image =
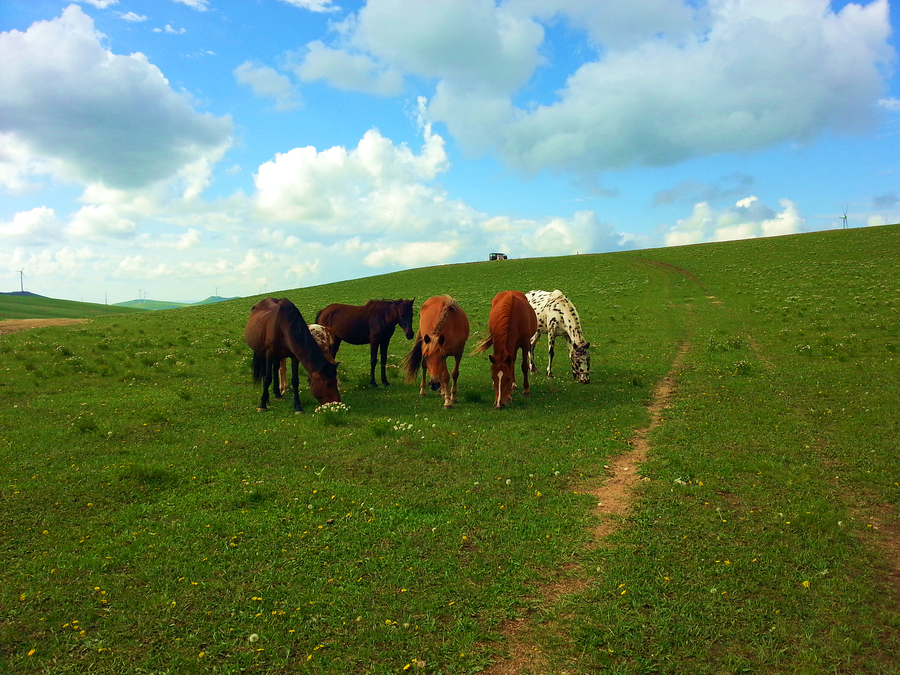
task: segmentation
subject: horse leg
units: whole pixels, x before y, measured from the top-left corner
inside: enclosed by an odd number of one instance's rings
[[[453,370],[451,374],[452,380],[452,385],[450,391],[450,397],[449,401],[450,405],[445,405],[445,407],[451,407],[452,405],[457,403],[457,383],[462,355],[454,356],[455,362]]]
[[[426,395],[426,379],[428,375],[428,371],[426,362],[424,356],[420,365],[422,369],[422,378],[419,395],[423,397]]]
[[[266,411],[269,398],[269,386],[271,385],[278,362],[267,356],[265,366],[265,374],[263,380],[263,390],[259,406],[258,407],[258,411]]]
[[[552,363],[555,353],[554,347],[556,338],[554,334],[548,332],[548,340],[549,346],[548,353],[548,357],[547,378],[553,378],[552,369]]]
[[[538,329],[532,337],[530,341],[531,348],[529,362],[530,371],[533,373],[537,373],[536,365],[534,359],[534,348],[536,344],[540,337],[540,332]]]
[[[386,361],[388,346],[391,338],[389,337],[382,341],[380,345],[381,367],[381,378],[382,382],[385,387],[390,386],[389,382],[386,375]],[[373,355],[373,370],[372,375],[374,383],[374,352]]]
[[[281,400],[283,397],[283,385],[285,382],[286,371],[284,368],[284,360],[281,360],[277,365],[273,367],[272,383],[273,389],[273,395],[276,400]]]
[[[291,383],[293,390],[294,413],[302,413],[303,411],[299,398],[299,368],[298,361],[291,357],[292,367],[292,374]]]
[[[277,370],[277,380],[273,379],[275,396],[276,400],[283,398],[283,394],[288,390],[288,379],[286,362],[287,364],[287,359],[281,359],[280,364]]]
[[[523,376],[523,396],[531,396],[528,376],[529,372],[528,364],[529,360],[529,356],[533,357],[533,355],[529,355],[527,348],[523,348],[522,367],[521,365]]]
[[[373,340],[370,344],[370,387],[377,387],[378,385],[375,379],[375,373],[378,351],[378,343]]]

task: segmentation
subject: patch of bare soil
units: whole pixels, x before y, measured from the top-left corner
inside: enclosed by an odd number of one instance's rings
[[[592,540],[589,546],[603,546],[606,539],[620,527],[631,506],[634,496],[634,488],[641,479],[637,467],[646,459],[649,449],[648,433],[663,422],[663,413],[673,397],[676,389],[675,375],[689,349],[689,344],[683,343],[668,375],[657,386],[648,410],[651,420],[648,427],[636,431],[630,442],[633,449],[605,465],[607,476],[603,483],[582,485],[578,490],[592,495],[598,500],[594,512],[601,522],[592,529]],[[549,673],[546,659],[539,647],[531,621],[525,617],[505,622],[500,628],[509,650],[509,659],[493,664],[484,671],[488,675],[519,675],[524,672],[537,673]],[[559,570],[562,578],[540,589],[542,600],[548,605],[562,596],[582,591],[587,582],[575,577],[566,577],[570,569]],[[565,675],[565,670],[557,675]]]
[[[86,323],[90,319],[83,319],[50,318],[48,319],[14,319],[0,320],[0,335],[41,327],[65,325]]]

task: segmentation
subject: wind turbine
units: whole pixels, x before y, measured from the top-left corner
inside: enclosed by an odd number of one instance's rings
[[[20,291],[24,293],[24,268],[23,268],[19,271],[20,277]]]
[[[848,227],[848,222],[847,224],[848,219],[847,212],[849,205],[848,206],[845,210],[843,215],[841,218],[843,222],[843,226],[842,229],[847,229]]]

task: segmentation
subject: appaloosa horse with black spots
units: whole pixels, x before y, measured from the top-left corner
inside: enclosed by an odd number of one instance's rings
[[[533,290],[526,294],[526,298],[535,311],[538,321],[538,328],[531,340],[532,349],[530,368],[531,372],[536,372],[534,361],[533,349],[541,334],[548,334],[549,356],[547,370],[547,377],[552,377],[552,365],[555,339],[560,335],[564,337],[568,344],[573,377],[577,381],[586,384],[590,382],[590,356],[589,351],[590,343],[586,341],[582,332],[580,318],[576,309],[567,296],[557,289],[551,292],[539,290]]]

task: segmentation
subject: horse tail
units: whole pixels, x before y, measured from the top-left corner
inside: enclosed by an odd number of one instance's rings
[[[493,335],[489,333],[486,337],[481,340],[473,349],[472,354],[480,354],[487,350],[493,343]]]
[[[414,347],[404,359],[403,366],[407,371],[406,380],[408,384],[416,380],[418,371],[422,365],[423,349],[423,344],[421,336],[418,336],[415,343]]]
[[[252,358],[251,371],[254,384],[259,384],[264,379],[266,367],[266,359],[258,353],[254,353]]]

